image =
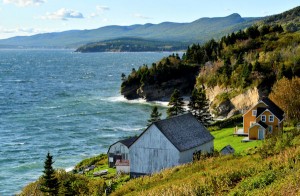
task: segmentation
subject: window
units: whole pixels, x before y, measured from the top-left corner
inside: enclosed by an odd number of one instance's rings
[[[274,122],[274,117],[275,116],[271,115],[269,117],[269,122]]]
[[[252,116],[256,116],[257,112],[257,110],[252,110]]]
[[[272,133],[273,129],[273,126],[269,126],[269,133]]]
[[[264,115],[261,116],[261,121],[264,122],[266,122],[266,116]]]

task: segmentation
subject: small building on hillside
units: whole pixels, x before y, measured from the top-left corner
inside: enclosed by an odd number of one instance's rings
[[[116,161],[119,160],[129,160],[129,146],[138,138],[136,137],[132,137],[130,138],[118,141],[111,145],[108,150],[108,163],[109,167],[115,167]]]
[[[231,145],[229,145],[225,146],[225,147],[221,149],[220,153],[221,155],[225,155],[234,154],[235,150],[234,149]]]
[[[214,138],[210,133],[191,113],[185,114],[158,121],[151,124],[133,143],[129,148],[130,152],[130,177],[137,177],[161,171],[163,169],[186,163],[193,161],[193,153],[201,151],[203,153],[209,153],[214,151]]]
[[[243,130],[244,134],[248,135],[248,140],[261,140],[265,138],[267,134],[278,134],[283,129],[284,111],[282,110],[274,103],[268,98],[263,98],[262,100],[258,101],[258,103],[249,110],[243,115]]]

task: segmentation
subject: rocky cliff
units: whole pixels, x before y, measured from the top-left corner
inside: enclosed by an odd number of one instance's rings
[[[257,103],[257,101],[263,97],[268,95],[268,92],[257,88],[258,87],[250,88],[248,89],[243,92],[238,92],[234,89],[230,88],[223,88],[219,86],[216,86],[212,88],[206,88],[206,93],[207,97],[210,101],[210,109],[212,113],[216,116],[227,117],[229,117],[235,114],[239,113],[243,114],[246,111],[251,107]]]
[[[170,97],[174,90],[174,89],[178,89],[180,92],[182,96],[190,96],[195,84],[195,77],[184,77],[180,78],[174,79],[159,84],[137,85],[124,86],[121,90],[121,94],[126,98],[130,100],[140,98],[142,98],[148,101],[169,101]]]

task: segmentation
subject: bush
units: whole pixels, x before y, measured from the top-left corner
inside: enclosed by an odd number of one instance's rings
[[[216,130],[232,126],[236,126],[234,125],[241,123],[243,120],[243,116],[240,114],[233,116],[227,119],[221,121],[217,121],[211,124],[209,127],[210,130]]]

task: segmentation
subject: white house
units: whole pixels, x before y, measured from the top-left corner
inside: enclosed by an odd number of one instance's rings
[[[111,145],[108,150],[108,161],[109,167],[114,167],[117,160],[129,160],[129,146],[138,138],[136,137],[132,137],[130,138],[118,141]]]
[[[129,163],[130,161],[130,173],[131,177],[136,177],[157,172],[163,169],[193,161],[193,153],[199,151],[203,153],[212,152],[214,148],[213,142],[214,138],[210,133],[191,113],[185,114],[159,121],[153,123],[133,142],[129,148],[130,152]]]

